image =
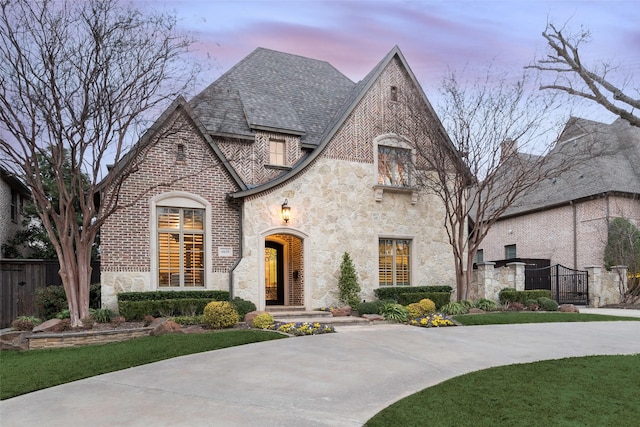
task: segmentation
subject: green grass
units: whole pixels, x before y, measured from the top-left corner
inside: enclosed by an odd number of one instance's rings
[[[583,314],[556,312],[491,312],[493,313],[477,314],[459,315],[451,316],[454,320],[463,325],[482,325],[505,324],[536,323],[563,322],[580,322],[603,321],[640,321],[640,318],[616,316],[592,314]]]
[[[196,334],[172,334],[140,338],[123,342],[72,348],[33,350],[22,352],[2,352],[0,367],[0,399],[5,399],[42,389],[93,376],[184,355],[208,351],[251,343],[284,338],[280,333],[254,330],[230,330]]]
[[[595,356],[554,360],[492,368],[457,377],[421,391],[397,402],[379,413],[367,422],[366,426],[403,427],[434,425],[442,427],[449,426],[636,426],[640,417],[640,408],[637,397],[640,393],[640,355],[625,356]]]

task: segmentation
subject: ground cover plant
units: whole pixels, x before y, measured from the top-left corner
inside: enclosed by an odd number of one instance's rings
[[[380,412],[366,423],[367,427],[422,426],[426,425],[449,426],[601,426],[628,426],[637,425],[640,414],[640,408],[635,397],[640,393],[640,355],[623,356],[594,356],[554,360],[492,368],[460,376],[423,390],[399,401]]]
[[[278,332],[250,330],[228,330],[197,334],[171,334],[153,337],[146,337],[122,342],[81,347],[40,350],[33,350],[22,352],[3,352],[0,367],[0,376],[1,382],[0,399],[4,399],[65,383],[97,375],[180,356],[240,345],[282,338],[286,337]]]
[[[639,318],[593,314],[579,313],[547,312],[527,312],[519,311],[517,312],[505,311],[503,312],[495,312],[480,314],[470,314],[456,315],[452,316],[453,320],[463,325],[483,325],[506,324],[537,323],[568,322],[612,321],[640,321]]]

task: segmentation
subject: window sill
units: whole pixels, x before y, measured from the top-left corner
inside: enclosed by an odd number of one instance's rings
[[[279,170],[283,170],[288,171],[292,169],[290,166],[278,165],[265,164],[265,168],[270,169]]]
[[[411,194],[411,204],[414,205],[417,203],[418,196],[418,192],[417,188],[413,187],[401,187],[381,185],[376,185],[372,188],[374,189],[375,202],[382,202],[384,192]]]

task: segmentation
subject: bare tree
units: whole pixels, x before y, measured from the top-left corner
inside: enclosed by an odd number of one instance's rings
[[[615,83],[609,76],[617,69],[609,63],[603,63],[597,68],[588,67],[580,57],[579,48],[590,39],[590,33],[584,30],[576,35],[564,32],[564,28],[559,29],[550,22],[542,34],[546,40],[550,51],[545,58],[537,60],[530,68],[555,73],[555,79],[552,83],[540,85],[540,89],[548,89],[560,91],[595,102],[635,126],[640,127],[640,117],[637,112],[640,107],[640,86],[629,87],[630,84],[638,84],[638,82],[625,81],[620,84]]]
[[[411,144],[415,154],[414,169],[415,185],[435,194],[443,202],[445,215],[444,223],[455,260],[457,299],[469,298],[472,271],[476,253],[488,231],[522,195],[550,176],[556,176],[572,165],[560,152],[550,154],[559,126],[556,100],[538,91],[526,73],[514,80],[489,68],[484,78],[467,84],[461,83],[455,73],[451,72],[444,78],[441,90],[442,104],[438,115],[443,119],[442,125],[435,117],[428,103],[417,100],[420,94],[409,94],[405,104],[408,112],[402,133]],[[525,154],[521,151],[535,152],[537,154]]]
[[[120,162],[138,130],[142,128],[146,114],[156,113],[185,89],[194,76],[195,69],[181,60],[192,40],[175,32],[175,17],[162,14],[145,15],[129,6],[122,6],[115,0],[60,1],[0,0],[0,160],[15,171],[20,171],[32,193],[34,205],[55,249],[60,265],[59,271],[67,297],[73,326],[81,325],[81,319],[88,317],[91,249],[100,226],[118,207],[118,190],[121,183],[136,168],[136,162]],[[54,174],[57,199],[48,194],[40,168],[43,161],[47,162]],[[143,139],[147,145],[153,143],[154,128]],[[108,170],[106,162],[121,163],[117,169]],[[143,151],[146,144],[136,144]]]

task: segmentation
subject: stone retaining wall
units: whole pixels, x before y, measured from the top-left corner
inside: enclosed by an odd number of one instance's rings
[[[90,331],[62,333],[40,333],[32,335],[27,338],[29,345],[29,349],[57,348],[82,346],[90,344],[103,344],[113,342],[118,342],[140,337],[149,336],[153,328],[141,328],[136,329],[101,331]]]

